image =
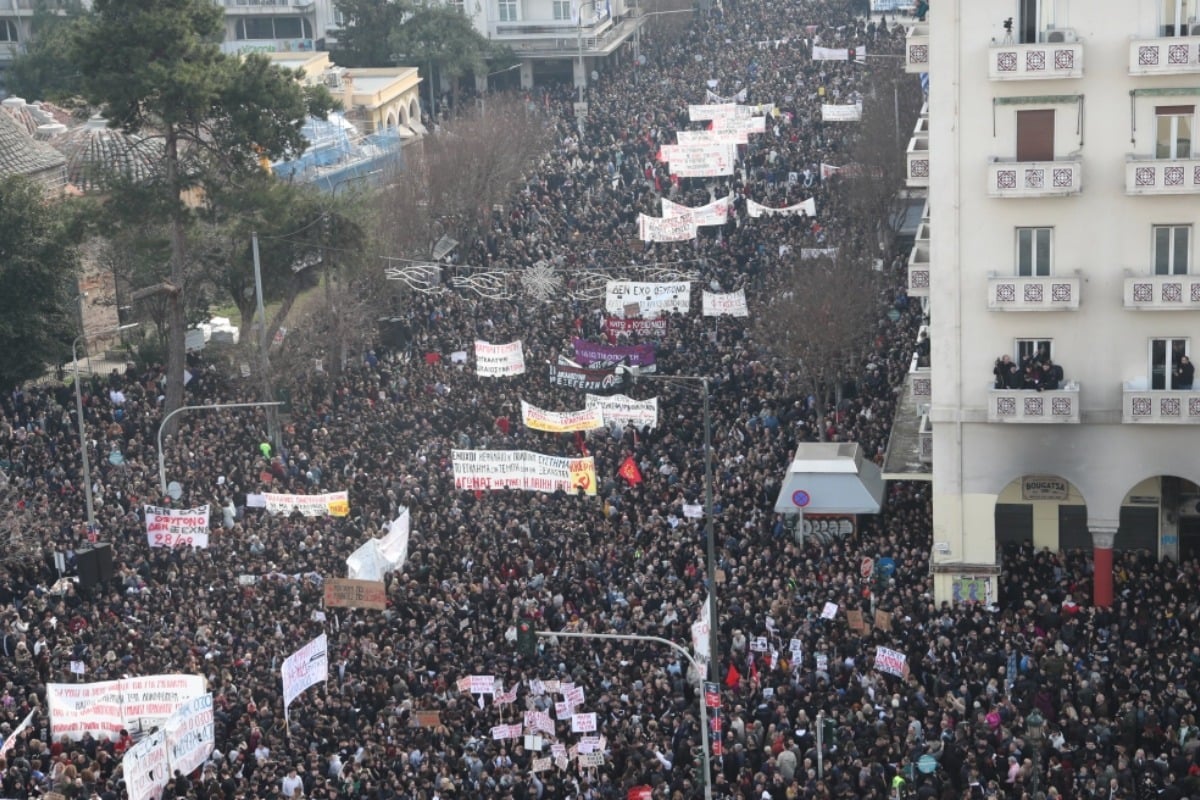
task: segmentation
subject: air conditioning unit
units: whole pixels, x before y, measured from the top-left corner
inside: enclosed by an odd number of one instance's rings
[[[1200,36],[1200,23],[1194,23],[1190,25],[1189,32],[1191,36]]]
[[[1065,28],[1055,29],[1047,31],[1046,36],[1047,43],[1074,43],[1078,40],[1076,33],[1073,29]]]
[[[1182,518],[1195,518],[1200,517],[1200,499],[1193,497],[1186,497],[1181,499],[1179,510],[1179,516]]]

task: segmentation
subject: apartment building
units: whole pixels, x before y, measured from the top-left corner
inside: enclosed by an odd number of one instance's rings
[[[1200,556],[1200,395],[1191,379],[1190,359],[1200,348],[1200,269],[1195,238],[1200,217],[1200,163],[1196,135],[1200,80],[1200,23],[1197,0],[1006,0],[984,3],[946,0],[908,32],[906,69],[929,74],[928,118],[919,123],[908,149],[909,186],[928,187],[928,219],[909,265],[909,294],[928,298],[931,345],[929,368],[915,366],[910,391],[924,393],[926,455],[933,475],[933,559],[938,599],[956,599],[967,585],[993,591],[1005,542],[1031,541],[1037,548],[1093,550],[1095,566],[1094,601],[1104,606],[1113,603],[1113,549],[1145,549],[1163,559]],[[1030,390],[1023,377],[997,388],[992,368],[1004,356],[1015,362],[1050,360],[1063,371]]]

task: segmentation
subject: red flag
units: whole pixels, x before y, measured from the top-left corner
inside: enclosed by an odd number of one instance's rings
[[[750,665],[749,669],[750,679],[752,683],[758,683],[757,657],[751,656]]]
[[[732,689],[736,688],[740,684],[741,676],[735,665],[731,663],[727,672],[725,679],[726,686]]]
[[[576,443],[578,448],[583,456],[590,455],[582,432],[576,430]]]
[[[632,456],[628,456],[618,469],[618,475],[626,480],[631,486],[640,484],[643,480],[642,475],[638,466]]]

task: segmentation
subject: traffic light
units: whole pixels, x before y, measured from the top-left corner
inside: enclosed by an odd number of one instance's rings
[[[848,49],[848,61],[852,63],[856,62],[856,48],[852,47]]]
[[[517,648],[519,653],[524,657],[532,658],[536,656],[536,637],[533,620],[526,618],[521,618],[517,627]]]

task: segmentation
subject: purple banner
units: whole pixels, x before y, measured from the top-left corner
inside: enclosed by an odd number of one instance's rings
[[[647,367],[655,364],[655,347],[649,344],[627,345],[606,345],[577,338],[572,341],[575,354],[575,360],[582,365],[587,366],[598,362],[604,364],[614,364],[625,362],[632,366]]]

